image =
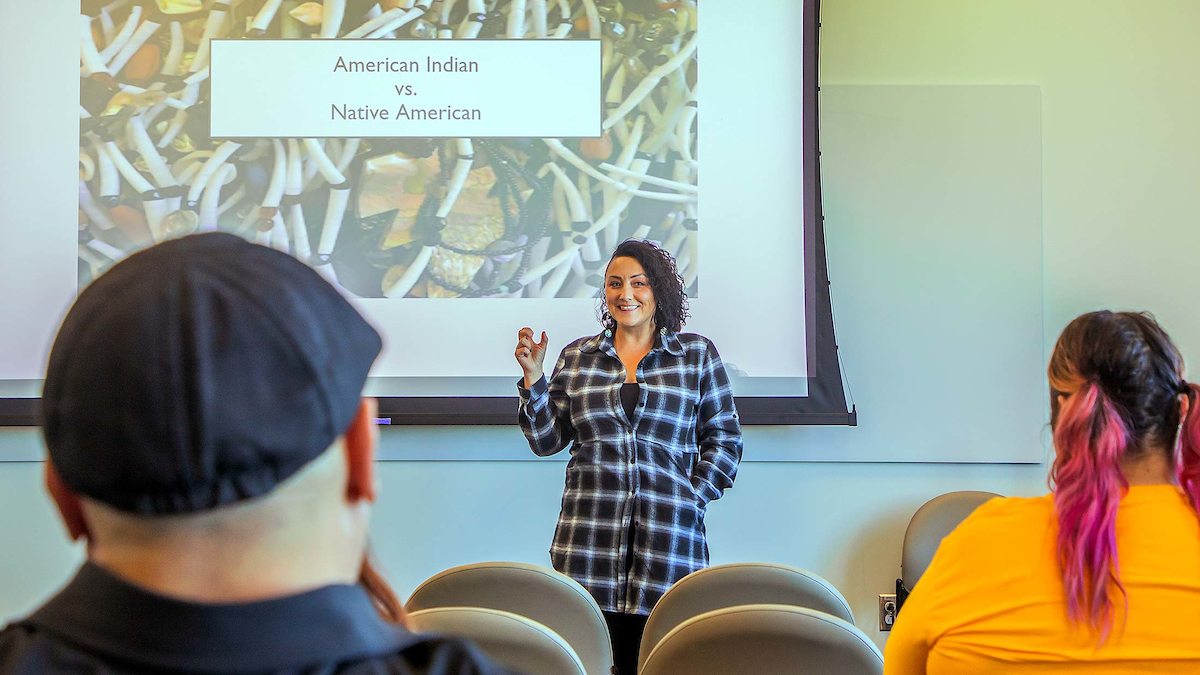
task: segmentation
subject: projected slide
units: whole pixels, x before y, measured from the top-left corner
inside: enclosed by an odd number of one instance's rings
[[[0,235],[17,255],[0,270],[0,315],[23,319],[0,337],[0,397],[35,395],[56,325],[79,290],[129,254],[166,239],[204,231],[227,231],[298,257],[340,287],[386,337],[370,393],[395,396],[511,396],[518,371],[510,353],[517,329],[527,325],[548,332],[553,352],[577,337],[596,333],[604,267],[617,244],[627,238],[654,239],[676,257],[692,307],[687,329],[713,338],[734,375],[738,395],[804,395],[807,361],[805,204],[804,125],[804,2],[776,0],[754,3],[640,0],[88,0],[7,5],[0,41],[7,95],[1,102],[0,200],[7,205]]]
[[[80,250],[82,286],[121,256],[164,238],[211,230],[234,232],[309,260],[349,292],[362,298],[593,298],[600,287],[600,266],[624,237],[653,237],[675,253],[695,295],[699,264],[696,257],[697,8],[694,4],[645,2],[582,3],[576,13],[567,2],[478,2],[243,2],[230,5],[165,0],[147,7],[131,3],[95,7],[81,38],[80,210],[88,239]],[[557,127],[574,131],[576,138],[540,137]],[[591,40],[583,49],[562,49],[560,41]],[[422,126],[441,132],[436,138],[422,136]],[[342,38],[317,44],[302,38]],[[402,39],[401,49],[379,42]]]

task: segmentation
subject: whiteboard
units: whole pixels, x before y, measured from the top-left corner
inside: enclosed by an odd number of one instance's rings
[[[1041,184],[1041,96],[1037,86],[921,86],[827,85],[821,87],[820,127],[822,191],[835,328],[846,382],[859,414],[857,428],[776,428],[756,430],[754,446],[747,436],[747,460],[1039,463],[1044,459],[1048,413],[1043,351]]]

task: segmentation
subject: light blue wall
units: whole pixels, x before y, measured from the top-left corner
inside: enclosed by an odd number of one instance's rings
[[[816,571],[842,590],[867,634],[883,638],[873,627],[877,593],[890,592],[898,575],[900,543],[909,517],[928,498],[957,489],[989,490],[1005,494],[1031,495],[1045,490],[1041,465],[994,465],[753,462],[744,464],[736,488],[709,508],[708,525],[713,563],[753,560],[782,562]],[[435,572],[466,562],[496,559],[548,564],[547,550],[557,514],[563,479],[562,461],[486,462],[386,462],[379,464],[383,492],[375,515],[374,545],[386,571],[402,597]],[[83,553],[67,543],[41,487],[39,463],[0,463],[0,595],[0,620],[26,611],[66,579]],[[478,428],[480,446],[519,448],[525,441],[516,428]],[[389,452],[402,452],[404,446],[428,443],[436,431],[390,430],[383,438]],[[18,444],[37,451],[40,442],[33,431],[0,431],[0,445]],[[770,442],[769,435],[752,428],[745,437],[748,445]]]
[[[1200,175],[1200,128],[1193,121],[1200,104],[1200,82],[1193,73],[1200,54],[1194,28],[1200,24],[1200,4],[1179,0],[1134,3],[1127,0],[827,0],[823,3],[822,74],[828,84],[1032,84],[1041,88],[1045,356],[1062,325],[1078,313],[1103,306],[1154,309],[1188,356],[1200,350],[1200,313],[1196,309],[1195,272],[1200,242],[1195,196]],[[864,631],[882,641],[874,627],[874,594],[888,591],[898,571],[900,542],[908,517],[928,498],[950,490],[975,489],[1022,496],[1045,492],[1043,465],[747,463],[735,489],[709,512],[713,561],[768,560],[803,566],[827,577],[847,595]],[[471,560],[503,558],[543,563],[561,491],[562,463],[553,460],[518,462],[396,462],[379,466],[385,491],[378,508],[375,537],[384,565],[403,595],[436,570]],[[80,554],[65,544],[40,489],[38,464],[0,464],[0,618],[20,614],[62,582]],[[384,440],[388,452],[461,438],[461,434],[422,429],[390,431]],[[514,428],[477,429],[472,444],[508,455],[524,443]],[[746,445],[781,453],[804,436],[790,430],[750,429]],[[0,456],[38,452],[37,435],[29,430],[0,430]],[[972,378],[971,363],[963,363],[963,411],[973,405],[972,389],[989,384]],[[900,435],[918,439],[917,429],[905,427]]]

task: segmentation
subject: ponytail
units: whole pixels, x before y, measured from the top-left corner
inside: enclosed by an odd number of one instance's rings
[[[1132,440],[1129,427],[1111,400],[1097,383],[1089,381],[1064,400],[1054,431],[1054,443],[1057,454],[1051,473],[1055,510],[1058,523],[1057,548],[1067,599],[1068,617],[1075,622],[1083,620],[1100,631],[1102,643],[1112,629],[1113,606],[1109,586],[1115,586],[1124,597],[1125,590],[1119,579],[1115,525],[1119,503],[1128,485],[1120,467],[1120,461]],[[1192,415],[1189,422],[1188,461],[1180,465],[1192,471],[1193,503],[1200,494],[1200,415]]]
[[[1179,432],[1175,441],[1175,469],[1178,482],[1194,508],[1200,513],[1200,410],[1196,409],[1200,401],[1200,384],[1187,383],[1185,392],[1180,392],[1188,398],[1190,404],[1186,416],[1180,420]]]

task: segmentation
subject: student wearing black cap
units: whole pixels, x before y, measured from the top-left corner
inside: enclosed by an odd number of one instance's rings
[[[377,441],[374,401],[360,397],[369,369],[381,348],[380,337],[337,291],[311,269],[287,255],[225,234],[209,233],[167,242],[128,257],[88,287],[65,318],[51,352],[42,403],[47,485],[71,537],[87,541],[88,560],[58,596],[0,633],[0,673],[264,672],[279,673],[503,673],[465,642],[413,634],[382,618],[358,580],[365,556],[370,512],[376,493],[373,459]]]

